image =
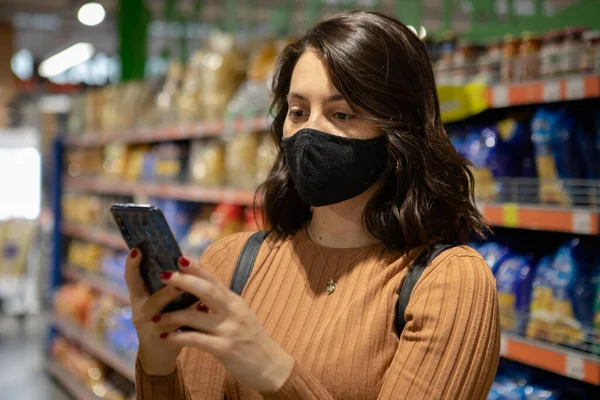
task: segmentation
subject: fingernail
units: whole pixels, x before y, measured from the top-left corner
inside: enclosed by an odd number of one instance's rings
[[[161,274],[160,276],[162,280],[168,280],[172,276],[172,272],[164,271],[166,272],[161,272]]]
[[[160,336],[161,339],[166,339],[168,337],[168,333],[162,333]]]
[[[156,323],[156,322],[160,321],[160,320],[162,316],[163,315],[157,314],[159,315],[154,315],[156,316],[152,317],[152,322]]]
[[[130,257],[132,258],[136,258],[138,254],[138,250],[134,248],[130,253]]]
[[[197,310],[201,311],[202,312],[208,312],[209,310],[207,306],[203,303],[199,303],[197,306]]]
[[[186,257],[182,257],[184,256],[180,257],[179,262],[182,267],[188,267],[190,265],[190,261],[185,258]]]

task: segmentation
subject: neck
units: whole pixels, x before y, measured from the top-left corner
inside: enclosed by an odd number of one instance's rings
[[[376,189],[375,185],[361,195],[337,204],[321,207],[317,207],[313,208],[312,217],[308,228],[311,239],[320,245],[325,247],[336,248],[351,248],[367,246],[377,243],[379,241],[370,235],[364,225],[363,214],[365,208],[368,201]]]

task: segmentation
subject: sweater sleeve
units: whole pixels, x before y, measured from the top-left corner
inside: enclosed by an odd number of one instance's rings
[[[485,399],[493,381],[499,358],[500,332],[495,280],[488,266],[480,256],[464,248],[460,248],[440,257],[426,270],[413,291],[405,316],[407,322],[394,357],[383,379],[378,399]],[[333,398],[324,386],[308,371],[297,363],[286,383],[276,392],[262,394],[265,399],[321,400]]]
[[[387,372],[379,395],[379,399],[485,399],[492,384],[499,358],[500,341],[499,315],[495,279],[485,261],[474,251],[463,247],[442,255],[428,268],[415,287],[405,314],[406,325],[400,339],[398,348],[393,361]]]
[[[152,376],[145,373],[142,368],[138,359],[136,363],[136,371],[135,375],[136,379],[136,400],[191,400],[191,399],[183,379],[180,362],[177,363],[177,367],[175,371],[169,375],[165,376]]]

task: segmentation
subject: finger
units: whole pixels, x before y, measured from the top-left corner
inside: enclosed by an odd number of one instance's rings
[[[140,271],[139,266],[143,256],[139,249],[133,248],[126,260],[124,277],[130,294],[130,301],[133,302],[146,298],[148,295],[145,285],[140,275]]]
[[[183,332],[171,332],[167,334],[162,333],[161,338],[175,345],[190,347],[195,347],[203,351],[210,353],[216,357],[223,357],[229,355],[231,351],[231,342],[218,336],[213,335],[201,332],[181,331]]]
[[[208,281],[215,284],[222,284],[219,280],[207,271],[198,263],[189,261],[190,260],[184,257],[180,257],[179,262],[179,268],[182,273],[187,273],[199,277]]]
[[[163,283],[169,286],[175,286],[186,292],[195,296],[203,302],[212,312],[219,313],[223,313],[228,309],[228,305],[232,300],[233,293],[221,285],[215,284],[191,274],[186,274],[175,272],[171,273],[163,273],[161,276]]]
[[[149,297],[143,306],[142,310],[144,314],[154,316],[161,313],[164,308],[173,300],[182,294],[182,290],[175,286],[167,285],[157,291]]]
[[[212,315],[202,311],[199,306],[203,303],[197,303],[197,304],[184,310],[170,312],[157,316],[152,319],[158,331],[163,332],[172,332],[182,327],[186,327],[194,329],[201,332],[215,334],[218,330],[219,325],[222,323],[222,320]]]

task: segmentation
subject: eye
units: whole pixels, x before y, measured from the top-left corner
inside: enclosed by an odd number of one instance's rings
[[[303,110],[298,108],[293,108],[289,110],[287,115],[292,120],[301,118],[305,116],[305,114]]]
[[[339,112],[334,113],[334,115],[335,118],[340,121],[347,121],[352,120],[355,116],[351,114]]]

